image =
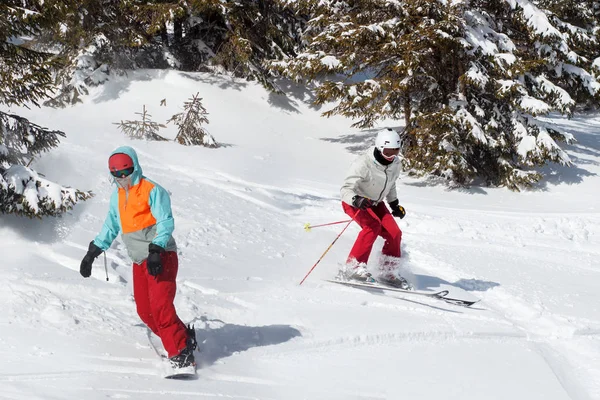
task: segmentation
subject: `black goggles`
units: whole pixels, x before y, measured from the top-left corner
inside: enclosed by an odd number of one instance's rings
[[[127,177],[133,173],[134,169],[134,167],[130,167],[130,168],[119,170],[116,171],[112,170],[110,172],[112,176],[116,178],[120,178]]]

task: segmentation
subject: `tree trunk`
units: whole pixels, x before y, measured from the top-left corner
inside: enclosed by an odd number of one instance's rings
[[[177,45],[181,44],[183,36],[183,18],[177,17],[174,21],[174,44]]]
[[[167,32],[166,23],[163,23],[163,25],[160,31],[161,40],[164,46],[168,47],[169,45],[168,35]]]
[[[411,109],[410,104],[410,93],[407,89],[404,94],[404,109],[405,125],[408,129],[410,122]]]

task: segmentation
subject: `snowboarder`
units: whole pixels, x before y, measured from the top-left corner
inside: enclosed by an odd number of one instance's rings
[[[122,232],[122,239],[133,262],[133,289],[137,312],[142,321],[161,339],[172,366],[176,368],[181,368],[195,365],[194,352],[197,346],[194,328],[185,325],[178,316],[173,303],[176,291],[176,278],[178,270],[178,259],[175,242],[172,236],[174,225],[169,195],[165,189],[145,177],[134,149],[127,146],[116,148],[108,160],[108,165],[117,187],[111,195],[108,214],[101,231],[89,245],[88,251],[80,264],[80,273],[85,278],[90,277],[93,262],[101,253],[109,248],[118,234]]]
[[[397,132],[388,128],[378,132],[374,148],[371,148],[353,162],[341,188],[341,198],[344,212],[354,219],[362,228],[350,252],[346,262],[346,274],[348,278],[362,281],[373,280],[367,269],[367,263],[374,243],[377,237],[381,236],[385,241],[382,251],[383,255],[380,266],[381,274],[379,280],[385,283],[400,287],[408,286],[405,279],[400,277],[396,272],[401,254],[401,246],[402,232],[393,217],[404,218],[406,212],[397,199],[396,182],[400,173],[400,163],[397,156],[400,150],[400,138]],[[391,209],[391,215],[383,200],[386,199]]]

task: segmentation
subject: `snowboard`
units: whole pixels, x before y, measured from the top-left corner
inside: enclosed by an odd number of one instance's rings
[[[171,366],[168,360],[162,363],[166,365],[163,371],[163,378],[168,379],[191,380],[197,379],[196,366],[192,366],[181,368],[175,368]]]

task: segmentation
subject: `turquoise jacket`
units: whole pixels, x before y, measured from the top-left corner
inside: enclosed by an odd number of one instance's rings
[[[174,223],[169,194],[164,188],[145,177],[134,149],[128,146],[116,148],[111,154],[124,153],[132,158],[134,165],[134,171],[131,176],[131,185],[127,191],[118,185],[111,195],[108,214],[101,231],[94,240],[95,245],[104,250],[108,249],[118,234],[122,232],[122,238],[131,259],[138,264],[144,261],[148,255],[148,247],[151,242],[169,251],[176,251],[176,244],[172,236],[174,229]]]

